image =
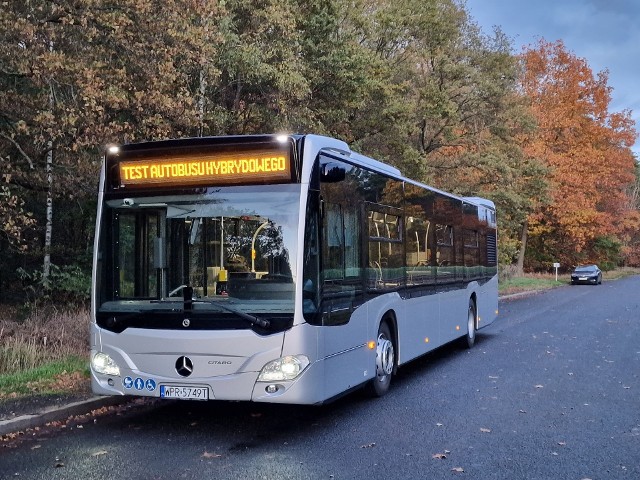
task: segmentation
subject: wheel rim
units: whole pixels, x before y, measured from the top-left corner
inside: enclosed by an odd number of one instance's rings
[[[475,339],[475,314],[474,310],[472,306],[470,306],[468,310],[468,335],[471,340]]]
[[[376,371],[377,376],[380,381],[384,381],[392,373],[395,359],[393,344],[383,333],[380,333],[377,340]]]

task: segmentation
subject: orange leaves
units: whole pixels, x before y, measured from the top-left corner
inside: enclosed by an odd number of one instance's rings
[[[524,52],[521,57],[524,69],[521,81],[523,93],[530,98],[532,111],[537,121],[538,129],[521,137],[522,145],[527,155],[538,158],[550,168],[551,204],[530,217],[530,236],[535,246],[535,235],[544,234],[546,239],[543,243],[547,249],[552,245],[553,250],[543,252],[569,265],[579,258],[578,252],[588,248],[595,238],[622,233],[616,224],[617,217],[628,203],[626,188],[633,180],[634,159],[630,148],[636,136],[629,112],[611,113],[609,109],[611,98],[607,72],[593,74],[586,61],[567,51],[561,42],[550,43],[542,40],[533,48]]]

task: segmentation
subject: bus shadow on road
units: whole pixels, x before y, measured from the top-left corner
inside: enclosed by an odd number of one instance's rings
[[[406,395],[415,389],[415,394],[422,394],[426,382],[436,384],[449,374],[457,362],[469,362],[477,354],[482,354],[483,346],[490,344],[497,334],[484,333],[478,334],[476,346],[468,350],[459,342],[454,342],[439,348],[402,366],[394,378],[390,392],[385,397],[373,399],[367,396],[362,389],[358,388],[326,404],[315,406],[222,401],[203,402],[182,400],[156,401],[150,407],[129,412],[126,417],[127,429],[155,436],[159,435],[173,439],[201,438],[208,441],[214,437],[218,445],[229,454],[237,454],[264,447],[276,441],[288,442],[311,435],[326,434],[339,423],[348,422],[359,417],[369,409],[373,415],[381,408],[394,408],[398,396]]]
[[[467,348],[465,338],[456,340],[424,355],[408,363],[399,368],[397,374],[394,378],[394,384],[392,388],[401,386],[405,387],[409,387],[416,382],[423,382],[426,377],[431,377],[445,374],[451,363],[459,361],[468,361],[469,357],[465,353],[471,355],[480,354],[485,346],[487,346],[496,338],[500,336],[495,333],[487,332],[477,333],[476,344],[471,349]]]

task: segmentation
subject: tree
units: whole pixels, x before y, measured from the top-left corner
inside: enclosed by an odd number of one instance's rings
[[[210,108],[206,120],[205,134],[242,134],[288,130],[298,124],[298,105],[308,94],[308,85],[303,73],[303,59],[300,46],[299,17],[293,1],[262,0],[248,3],[240,0],[225,1],[225,15],[218,24],[221,41],[220,49],[214,64],[219,73],[216,83],[210,87],[206,100]]]
[[[95,197],[101,149],[108,143],[181,136],[194,132],[198,124],[195,97],[201,72],[215,78],[215,73],[202,58],[213,58],[221,40],[212,26],[215,22],[201,21],[225,13],[213,5],[194,0],[170,0],[162,3],[137,0],[124,0],[116,4],[95,0],[79,3],[68,0],[49,2],[42,0],[28,0],[24,2],[13,2],[1,12],[0,63],[0,155],[3,167],[2,176],[3,192],[21,212],[35,211],[35,216],[17,215],[7,209],[8,203],[0,205],[0,218],[13,215],[13,223],[5,222],[6,237],[15,243],[24,239],[24,232],[33,226],[42,231],[47,181],[46,163],[50,165],[54,188],[52,199],[64,208],[73,208],[73,202],[83,203]],[[56,243],[55,234],[52,255],[68,247],[63,240]],[[40,242],[23,243],[31,253],[38,253]]]
[[[545,167],[537,158],[525,155],[517,138],[535,128],[533,116],[518,89],[519,63],[512,53],[509,41],[499,29],[491,37],[485,36],[458,2],[401,0],[393,2],[369,1],[362,43],[369,46],[383,66],[386,97],[379,94],[372,103],[378,113],[394,112],[359,141],[365,149],[399,166],[406,174],[461,195],[482,195],[494,200],[500,212],[500,240],[501,263],[510,263],[515,260],[528,213],[546,198],[547,186],[544,179]]]
[[[620,232],[618,236],[621,244],[621,252],[623,259],[625,265],[638,267],[640,264],[640,164],[636,160],[635,167],[635,180],[628,188],[627,193],[628,203],[624,206],[622,214],[617,221],[617,226]]]
[[[558,260],[566,266],[594,259],[596,255],[592,247],[594,240],[600,237],[616,236],[619,232],[616,222],[627,201],[627,188],[633,179],[633,156],[630,149],[636,137],[629,111],[614,113],[609,112],[611,88],[607,84],[607,72],[601,72],[595,77],[586,62],[566,50],[562,42],[551,43],[541,40],[536,47],[525,50],[522,56],[523,66],[522,91],[531,100],[531,106],[539,128],[531,134],[522,136],[522,144],[529,157],[542,159],[549,169],[549,176],[552,187],[550,204],[541,206],[528,217],[529,232],[534,248],[530,258],[534,267]]]

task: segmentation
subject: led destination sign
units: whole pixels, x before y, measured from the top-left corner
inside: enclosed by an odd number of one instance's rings
[[[276,149],[237,153],[226,153],[214,152],[198,153],[187,156],[165,157],[161,159],[124,160],[119,163],[120,182],[121,186],[198,185],[214,185],[272,183],[285,182],[291,180],[291,167],[288,153]]]

